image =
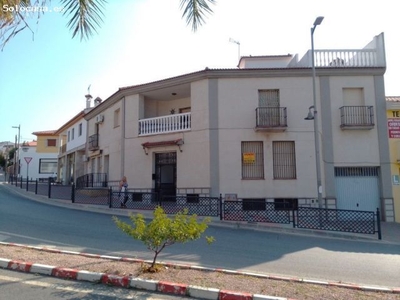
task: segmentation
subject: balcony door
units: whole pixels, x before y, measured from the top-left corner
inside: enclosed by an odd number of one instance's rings
[[[259,114],[260,125],[268,127],[279,126],[280,124],[280,110],[279,89],[272,89],[270,90],[259,90]]]
[[[176,196],[176,180],[177,176],[176,159],[176,152],[169,152],[165,153],[155,153],[155,191],[167,196]]]

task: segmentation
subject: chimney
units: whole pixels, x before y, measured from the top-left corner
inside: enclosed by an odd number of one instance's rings
[[[94,101],[94,103],[95,107],[99,105],[102,101],[103,100],[99,97],[97,97]]]
[[[91,106],[91,102],[92,96],[90,94],[86,94],[88,95],[85,95],[86,101],[86,108],[90,108]]]

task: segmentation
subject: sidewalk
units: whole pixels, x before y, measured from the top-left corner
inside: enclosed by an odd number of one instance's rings
[[[378,238],[378,234],[361,234],[340,232],[316,230],[293,228],[292,224],[258,223],[237,222],[220,220],[218,217],[211,217],[211,221],[210,226],[214,226],[239,229],[248,230],[257,230],[287,234],[306,235],[320,237],[345,239],[361,241],[369,241],[383,243],[400,244],[400,223],[393,223],[381,222],[382,238],[380,241]],[[51,198],[51,199],[45,196],[37,195],[4,182],[4,174],[0,174],[0,184],[9,189],[32,200],[38,201],[46,204],[59,206],[71,209],[82,210],[120,216],[128,216],[133,213],[141,213],[145,218],[150,219],[153,217],[153,211],[112,208],[105,206],[94,205],[74,203],[70,201]]]

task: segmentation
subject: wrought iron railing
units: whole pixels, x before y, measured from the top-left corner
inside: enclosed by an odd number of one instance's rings
[[[340,106],[341,123],[341,127],[344,128],[349,127],[347,128],[355,127],[360,128],[364,127],[369,129],[374,126],[374,115],[373,106]]]
[[[89,150],[97,150],[99,146],[99,134],[94,134],[90,136],[89,137],[88,144]]]
[[[139,135],[147,135],[176,132],[185,131],[191,130],[191,112],[187,113],[173,114],[170,115],[158,117],[139,120]]]
[[[259,107],[257,108],[256,109],[256,127],[259,128],[266,128],[283,127],[287,127],[287,112],[286,107]]]
[[[377,221],[375,218],[375,213],[371,211],[339,210],[341,209],[326,209],[303,207],[299,207],[295,214],[297,222],[296,222],[295,226],[299,228],[324,230],[335,231],[370,234],[375,234],[380,223],[379,214],[379,209],[376,211]]]
[[[223,206],[223,219],[229,221],[242,221],[253,222],[274,223],[278,223],[289,224],[291,220],[291,210],[279,210],[275,209],[275,203],[266,202],[265,200],[261,201],[251,200],[236,200],[234,201],[224,201]]]
[[[99,187],[106,187],[108,186],[107,175],[106,173],[90,173],[79,177],[76,180],[76,187],[77,189]]]
[[[61,146],[59,151],[61,151],[58,153],[62,154],[65,153],[67,148],[67,144],[65,144]]]
[[[336,231],[352,233],[371,234],[378,233],[378,238],[382,239],[380,212],[378,208],[376,212],[305,207],[297,207],[297,205],[282,205],[282,201],[276,202],[268,202],[264,199],[243,199],[232,201],[223,200],[222,196],[218,197],[207,197],[194,194],[167,196],[156,192],[152,192],[147,189],[136,189],[126,192],[114,192],[111,187],[93,187],[85,189],[76,189],[75,185],[67,186],[60,185],[50,182],[41,182],[37,179],[33,188],[31,180],[10,176],[9,183],[41,195],[46,195],[50,198],[70,200],[74,203],[80,203],[100,205],[107,205],[111,208],[119,207],[142,210],[154,210],[157,206],[161,206],[167,214],[175,214],[186,208],[190,214],[196,214],[200,216],[219,216],[220,220],[252,223],[256,222],[271,223],[293,224],[293,228]]]

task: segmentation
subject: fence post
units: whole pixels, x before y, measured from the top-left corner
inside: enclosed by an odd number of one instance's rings
[[[21,190],[23,187],[23,178],[21,175],[20,186]]]
[[[158,192],[158,198],[159,206],[162,207],[162,192],[161,188]]]
[[[37,194],[38,188],[38,179],[36,179],[35,186],[35,194]]]
[[[295,213],[295,208],[293,208],[292,212],[293,224],[293,228],[296,228]]]
[[[75,203],[75,185],[76,184],[72,183],[71,194],[71,199],[72,203]]]
[[[112,208],[112,187],[109,187],[109,194],[108,192],[109,200],[109,208]]]
[[[51,198],[51,182],[49,177],[48,182],[48,198]]]
[[[381,240],[382,238],[381,228],[381,224],[380,211],[378,207],[377,209],[377,213],[376,211],[377,217],[377,223],[378,235],[378,239]]]
[[[222,220],[223,220],[224,216],[223,213],[223,209],[224,207],[222,203],[222,194],[219,194],[219,219]]]
[[[27,175],[26,187],[26,191],[29,191],[29,178]]]

